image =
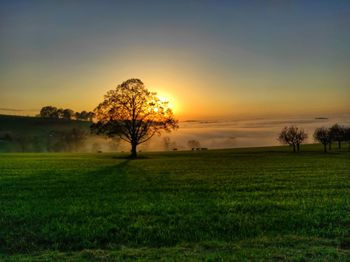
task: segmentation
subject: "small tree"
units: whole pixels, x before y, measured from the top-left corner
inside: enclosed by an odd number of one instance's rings
[[[88,121],[92,122],[94,117],[95,117],[95,114],[92,112],[88,112],[87,115]]]
[[[65,132],[63,138],[66,145],[68,151],[78,151],[80,147],[82,147],[87,138],[88,135],[87,132],[81,129],[77,128],[74,128],[70,130]]]
[[[349,150],[350,148],[350,127],[346,128],[345,127],[344,133],[345,141],[347,141],[349,145]]]
[[[314,139],[319,142],[324,146],[324,152],[327,152],[327,144],[331,143],[331,139],[330,130],[328,128],[320,127],[322,128],[317,128],[314,133]]]
[[[290,126],[288,127],[284,127],[280,133],[278,137],[278,140],[283,144],[287,144],[293,147],[293,152],[300,151],[300,144],[304,142],[304,141],[308,136],[306,132],[302,129],[297,128],[299,127],[294,126]]]
[[[43,118],[51,119],[54,118],[58,118],[58,111],[56,107],[50,106],[47,106],[43,107],[40,111],[40,116]]]
[[[80,112],[75,112],[74,116],[76,120],[80,120]]]
[[[76,112],[75,115],[75,119],[77,120],[88,121],[92,122],[94,117],[95,117],[95,116],[94,112],[88,112],[84,110],[85,111],[80,112]]]
[[[67,120],[71,120],[72,119],[74,115],[74,111],[70,109],[64,109],[62,113],[62,117]]]
[[[337,141],[338,143],[338,149],[341,149],[341,142],[345,140],[345,128],[337,124],[334,124],[330,129],[330,136],[332,141]]]
[[[188,147],[193,150],[196,148],[200,148],[201,146],[199,141],[197,140],[189,140],[187,143]]]
[[[87,110],[86,112],[85,110],[81,112],[80,115],[80,120],[81,120],[85,121],[88,120],[89,116]]]
[[[164,149],[167,151],[171,150],[171,141],[170,137],[167,136],[163,138],[163,141]]]
[[[60,119],[64,118],[64,109],[60,108],[59,108],[56,113],[57,117],[54,117]]]
[[[117,137],[131,144],[131,158],[137,158],[137,146],[149,140],[155,135],[160,134],[162,130],[169,132],[178,127],[178,121],[174,118],[172,110],[168,107],[168,102],[161,101],[154,92],[150,92],[144,85],[142,81],[138,79],[129,79],[116,87],[116,89],[108,91],[104,98],[103,102],[99,104],[95,110],[95,117],[99,121],[91,126],[92,131],[98,134],[103,134],[112,137]]]

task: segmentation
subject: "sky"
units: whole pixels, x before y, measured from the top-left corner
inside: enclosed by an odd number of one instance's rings
[[[76,110],[93,110],[103,99],[104,94],[129,78],[140,78],[149,90],[158,92],[160,96],[168,98],[180,120],[193,119],[228,119],[269,116],[274,117],[309,115],[348,114],[350,110],[350,1],[322,1],[275,0],[257,1],[208,1],[204,0],[168,1],[64,1],[0,1],[0,114],[36,114],[42,106],[51,105]]]

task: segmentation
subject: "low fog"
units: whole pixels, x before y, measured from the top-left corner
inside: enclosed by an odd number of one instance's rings
[[[182,150],[188,150],[192,148],[188,145],[188,140],[196,140],[200,143],[200,147],[211,149],[249,147],[272,146],[280,144],[277,138],[278,134],[284,126],[295,125],[302,128],[307,132],[309,136],[304,143],[313,143],[313,133],[316,128],[324,126],[329,127],[336,123],[346,126],[350,126],[350,116],[337,116],[339,117],[320,118],[301,118],[279,119],[259,119],[235,121],[185,121],[179,123],[180,127],[178,130],[171,133],[164,133],[160,136],[156,136],[147,143],[139,146],[139,151],[147,151]],[[119,151],[129,151],[129,145],[120,141]],[[104,150],[108,151],[108,147]]]
[[[350,126],[350,117],[346,115],[336,117],[273,119],[258,119],[234,121],[201,121],[197,120],[185,121],[179,123],[179,129],[171,133],[164,133],[160,136],[156,136],[147,142],[138,146],[138,151],[160,151],[189,150],[193,147],[198,147],[212,149],[228,148],[249,147],[272,146],[280,144],[277,139],[278,134],[284,126],[295,125],[305,130],[309,136],[305,143],[313,143],[313,132],[318,127],[329,127],[336,123],[346,126]],[[3,144],[6,139],[9,141],[8,146],[2,147],[0,151],[11,152],[130,152],[130,144],[116,138],[113,139],[94,135],[91,135],[87,125],[85,128],[75,128],[64,131],[51,131],[44,136],[28,137],[23,133],[18,134],[4,133],[0,134]],[[194,146],[188,141],[200,142]]]

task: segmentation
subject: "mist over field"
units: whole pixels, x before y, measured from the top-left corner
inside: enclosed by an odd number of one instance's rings
[[[202,146],[211,149],[247,147],[255,147],[281,145],[277,139],[278,134],[284,126],[295,125],[305,130],[309,136],[304,143],[313,143],[313,133],[316,128],[321,127],[329,127],[336,123],[346,126],[350,126],[350,115],[339,115],[327,117],[321,116],[317,117],[281,118],[267,118],[231,121],[208,121],[192,120],[180,122],[180,128],[176,131],[169,134],[164,134],[160,137],[155,137],[152,142],[139,148],[143,150],[164,150],[164,144],[163,139],[166,135],[173,142],[175,142],[176,146],[179,150],[188,149],[187,141],[193,139],[198,140]]]
[[[308,137],[304,143],[314,143],[313,134],[315,129],[319,127],[329,127],[336,123],[346,126],[350,126],[350,116],[345,114],[325,117],[273,118],[269,118],[234,120],[220,120],[216,121],[212,120],[194,120],[180,121],[179,128],[175,132],[169,133],[164,133],[160,136],[156,136],[147,142],[139,145],[138,151],[160,151],[187,150],[191,149],[187,142],[190,140],[195,140],[199,142],[201,147],[211,149],[249,147],[273,146],[280,144],[276,137],[282,128],[286,126],[295,125],[307,131]],[[130,152],[130,145],[119,139],[112,139],[100,136],[92,135],[90,131],[90,127],[91,123],[87,122],[71,121],[47,121],[39,118],[29,117],[7,117],[3,116],[1,121],[0,132],[0,152]],[[11,137],[10,143],[6,143],[3,139],[7,136]],[[73,133],[75,129],[78,133]]]

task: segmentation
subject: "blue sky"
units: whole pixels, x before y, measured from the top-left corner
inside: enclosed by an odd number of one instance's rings
[[[350,112],[347,99],[350,95],[350,1],[201,1],[1,1],[0,8],[0,108],[35,109],[48,104],[80,110],[84,109],[91,110],[100,102],[104,93],[130,77],[140,77],[152,91],[157,91],[174,102],[175,112],[184,117],[228,117],[242,115],[261,115],[300,114],[304,112],[314,114]]]

